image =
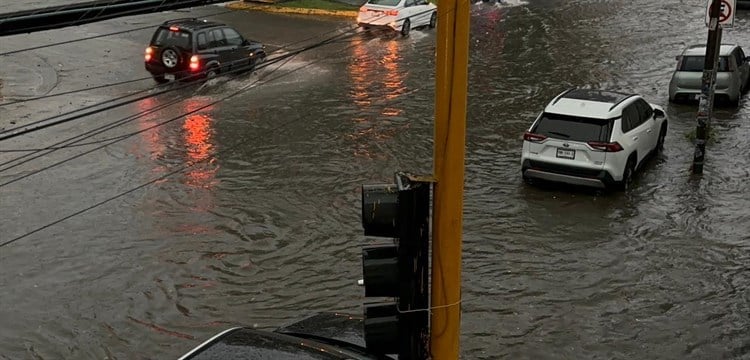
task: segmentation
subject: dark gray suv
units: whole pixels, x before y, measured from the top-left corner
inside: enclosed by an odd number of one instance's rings
[[[248,70],[252,69],[266,58],[265,46],[258,42],[245,39],[241,34],[231,27],[221,23],[190,18],[188,19],[178,19],[167,21],[157,28],[145,52],[145,67],[152,75],[156,82],[163,83],[170,80],[206,78],[214,77],[222,72],[237,70]]]

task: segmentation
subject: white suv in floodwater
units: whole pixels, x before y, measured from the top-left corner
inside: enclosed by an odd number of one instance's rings
[[[522,155],[522,176],[525,181],[541,180],[602,188],[615,186],[624,189],[628,187],[633,175],[645,162],[649,155],[662,150],[667,130],[667,116],[660,106],[648,103],[639,95],[600,90],[580,89],[571,89],[560,94],[550,102],[524,135]]]

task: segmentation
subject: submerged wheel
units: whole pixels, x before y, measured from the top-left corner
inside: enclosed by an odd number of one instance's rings
[[[657,138],[657,143],[656,150],[658,151],[662,151],[664,147],[665,139],[667,131],[667,123],[665,122],[666,123],[662,124],[658,139]]]
[[[629,189],[632,182],[635,168],[635,160],[632,158],[628,160],[628,161],[625,167],[622,180],[620,184],[620,190],[626,191]]]
[[[402,26],[401,33],[403,37],[408,36],[409,33],[411,29],[410,19],[406,19],[403,24]]]

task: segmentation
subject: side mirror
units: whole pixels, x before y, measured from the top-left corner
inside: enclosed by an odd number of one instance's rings
[[[675,60],[679,61],[680,60],[680,56],[678,55],[679,56],[675,56]]]
[[[666,116],[664,112],[662,110],[658,109],[654,109],[654,119],[661,118]]]

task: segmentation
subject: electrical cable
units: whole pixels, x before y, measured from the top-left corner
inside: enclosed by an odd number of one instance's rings
[[[33,157],[4,168],[0,169],[0,173],[47,155],[58,150],[79,142],[129,122],[176,104],[187,99],[185,98],[178,98],[167,103],[158,105],[150,109],[147,109],[133,115],[129,115],[112,123],[107,124],[61,141],[30,154],[23,155],[0,164],[0,166],[4,166],[30,156],[34,156]],[[280,56],[257,66],[256,68],[259,69],[269,66],[290,56],[286,53],[284,56]],[[76,140],[62,147],[56,146],[68,142],[72,140]],[[46,153],[36,156],[32,155],[43,151],[47,151]],[[233,70],[224,74],[230,74],[233,72],[239,72],[239,70]],[[223,82],[230,81],[227,77]]]
[[[188,112],[179,115],[162,122],[118,138],[108,143],[99,146],[63,160],[37,170],[30,172],[18,177],[0,184],[0,188],[6,186],[26,178],[60,165],[74,159],[106,147],[112,144],[126,139],[138,134],[183,118],[187,115],[193,114],[201,110],[226,100],[242,93],[253,87],[258,81],[247,85],[232,93],[213,102]],[[290,71],[280,76],[264,82],[266,83],[294,72],[317,62],[313,61],[305,65]],[[311,49],[328,44],[325,41],[314,45]],[[303,51],[291,54],[287,59],[287,61],[298,54]],[[18,166],[18,164],[11,166],[13,167]],[[2,170],[5,171],[11,167]],[[278,66],[274,71],[279,68]]]
[[[116,35],[154,28],[162,25],[162,23],[150,25],[114,32],[102,34],[81,38],[47,44],[0,53],[0,56],[12,55],[13,54],[51,47],[94,39]],[[201,16],[201,18],[212,17],[234,12],[236,10],[228,10],[220,12]]]
[[[338,28],[330,30],[312,37],[296,41],[285,45],[281,47],[276,51],[290,47],[294,45],[312,40],[334,32],[342,32],[338,35],[345,35],[357,29],[357,27],[351,27],[351,25],[347,31],[342,28]],[[58,115],[59,116],[81,111],[102,104],[112,101],[110,100],[96,104],[64,114]],[[30,156],[34,154],[26,154],[17,158],[4,162],[0,166],[5,165],[25,157]],[[134,95],[141,92],[138,92],[114,99],[119,99]],[[62,143],[67,142],[67,139],[52,145],[53,147]],[[0,170],[3,171],[21,164],[16,164],[16,165]],[[27,126],[41,122],[39,121],[33,123],[24,125]],[[47,118],[52,120],[58,116]],[[4,132],[12,131],[15,129],[9,129]],[[300,49],[289,52],[301,51]],[[330,42],[334,40],[330,39],[326,40]],[[151,94],[155,96],[160,94]],[[17,129],[23,127],[23,126],[15,128]],[[303,52],[306,48],[302,48]],[[185,87],[190,86],[186,84]],[[48,120],[46,119],[41,121]],[[3,132],[0,132],[1,135]],[[26,163],[27,161],[22,162]]]
[[[111,15],[100,16],[89,19],[83,19],[83,16],[77,20],[57,23],[55,28],[60,28],[91,23],[115,18],[141,14],[161,12],[159,10],[165,7],[170,7],[164,5],[164,0],[160,5],[154,5],[126,11],[119,12],[115,15]],[[26,33],[30,33],[38,31],[49,30],[53,30],[47,25],[42,25],[34,27],[24,28],[21,30]],[[205,4],[203,6],[207,6],[210,4]],[[62,11],[61,9],[56,12]],[[221,1],[217,1],[218,4]],[[172,10],[171,8],[166,10]]]
[[[146,187],[174,175],[182,172],[196,165],[207,161],[218,156],[233,150],[246,142],[249,138],[246,137],[236,142],[223,150],[216,152],[209,156],[190,162],[185,165],[147,182],[99,202],[65,216],[59,219],[18,236],[10,240],[0,243],[0,247],[4,247],[24,238],[55,225],[112,201]],[[283,123],[277,126],[262,132],[260,137],[272,134],[287,126],[308,118],[304,115]],[[232,94],[216,101],[203,106],[195,111],[196,112],[244,92],[253,87],[243,87]],[[292,73],[316,63],[318,61],[313,61],[292,70],[286,73],[269,80],[269,82]],[[274,70],[279,70],[280,66]],[[346,48],[354,47],[353,45]],[[183,114],[180,118],[187,114]]]
[[[131,121],[154,111],[143,110],[140,115],[133,117],[129,116],[125,118],[114,122],[112,127],[96,132],[100,129],[105,128],[110,125],[105,125],[96,129],[90,130],[85,133],[56,143],[50,146],[53,147],[62,144],[80,137],[80,139],[72,143],[74,143],[96,135],[109,129],[116,127],[125,123],[126,122]],[[306,51],[317,46],[320,43],[301,48],[266,61],[265,63],[259,65],[257,68],[262,68],[269,65],[274,61],[284,58],[288,56]],[[5,171],[38,158],[55,151],[55,148],[40,156],[36,156],[31,159],[0,169],[0,172]],[[0,164],[0,166],[6,165],[35,154],[33,153],[23,155]],[[323,41],[326,43],[331,43],[341,37],[347,35],[351,30],[337,35]],[[331,30],[305,40],[313,39],[322,35],[337,31],[338,30]],[[178,99],[167,105],[170,105],[185,99]],[[289,44],[299,43],[300,41]],[[87,134],[91,135],[81,137]],[[49,149],[44,148],[42,151]]]

